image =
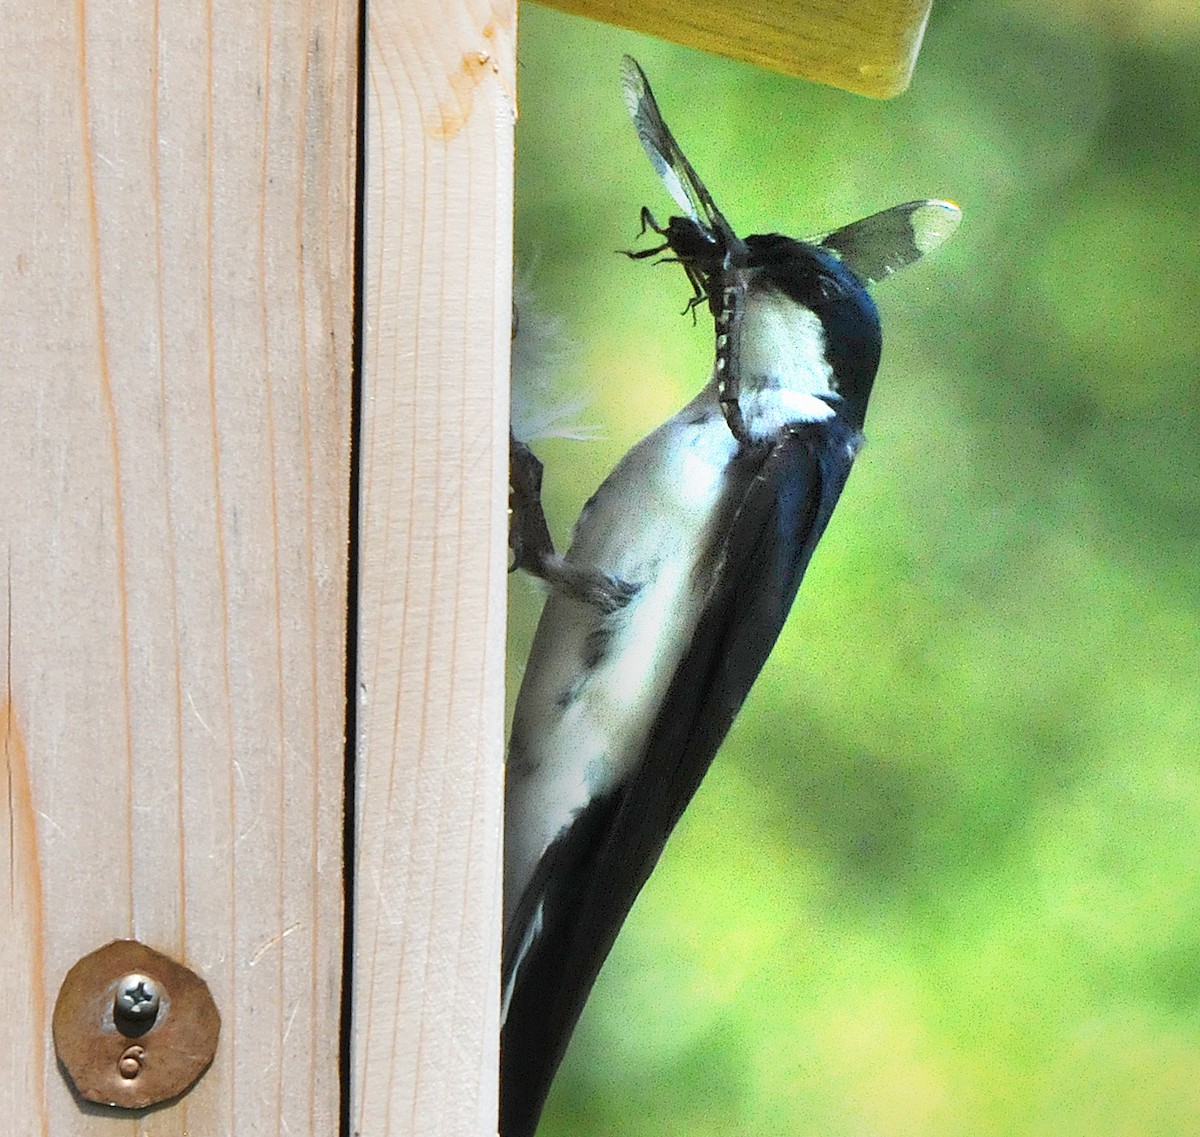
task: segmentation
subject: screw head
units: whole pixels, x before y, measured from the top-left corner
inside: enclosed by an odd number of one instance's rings
[[[155,980],[142,973],[131,973],[126,975],[118,982],[113,1007],[114,1019],[144,1027],[153,1022],[157,1015],[161,1004],[161,993]]]

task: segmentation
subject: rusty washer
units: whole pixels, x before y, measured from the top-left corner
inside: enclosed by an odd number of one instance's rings
[[[52,1015],[55,1049],[78,1094],[86,1100],[136,1110],[166,1101],[188,1090],[210,1065],[216,1048],[221,1020],[206,984],[194,972],[134,940],[115,941],[79,960],[66,974]]]

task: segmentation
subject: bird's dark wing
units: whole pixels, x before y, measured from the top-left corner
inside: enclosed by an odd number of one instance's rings
[[[642,760],[627,783],[584,808],[570,828],[548,848],[520,904],[512,926],[528,930],[521,942],[505,943],[504,985],[512,981],[501,1040],[501,1136],[532,1137],[552,1079],[594,981],[629,910],[658,859],[667,838],[694,793],[777,638],[813,552],[845,483],[859,441],[856,431],[835,419],[799,427],[766,452],[748,453],[730,466],[725,500],[729,524],[712,585],[692,643],[678,668],[650,734]]]

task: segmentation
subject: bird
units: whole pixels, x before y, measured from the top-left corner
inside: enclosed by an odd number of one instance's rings
[[[693,291],[688,308],[707,307],[714,321],[714,364],[707,381],[686,405],[626,453],[583,507],[564,557],[525,558],[526,566],[550,565],[548,593],[517,697],[506,762],[500,1097],[500,1137],[533,1137],[556,1070],[600,968],[674,826],[692,797],[775,643],[862,443],[867,404],[881,355],[880,320],[868,287],[937,247],[956,230],[962,212],[947,200],[914,200],[821,235],[800,240],[773,233],[737,237],[668,129],[642,68],[628,55],[621,61],[624,97],[642,147],[681,212],[662,225],[643,207],[641,228],[662,242],[628,255],[681,263]]]

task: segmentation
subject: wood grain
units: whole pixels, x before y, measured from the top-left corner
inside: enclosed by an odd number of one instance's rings
[[[352,1131],[376,1136],[488,1135],[496,1130],[507,456],[507,375],[510,335],[515,1],[408,0],[371,8],[368,27],[366,254],[360,544],[358,716]]]
[[[933,0],[723,0],[719,3],[702,3],[695,0],[544,0],[550,7],[653,35],[702,50],[874,97],[891,97],[907,89]]]
[[[191,967],[209,983],[225,1024],[214,1065],[189,1095],[152,1116],[154,1134],[335,1133],[337,1121],[346,578],[354,199],[354,7],[343,3],[166,5],[77,0],[52,17],[44,6],[7,5],[0,23],[0,301],[4,334],[0,339],[0,864],[0,980],[8,993],[0,1049],[9,1089],[0,1099],[0,1132],[17,1136],[144,1132],[145,1123],[77,1105],[53,1059],[48,1022],[60,981],[77,958],[113,939],[134,937]]]

